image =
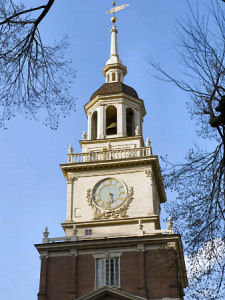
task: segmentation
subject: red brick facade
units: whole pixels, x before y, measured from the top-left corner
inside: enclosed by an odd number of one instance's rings
[[[157,249],[146,247],[146,240],[142,241],[140,236],[140,242],[144,243],[144,248],[140,250],[136,241],[136,249],[134,249],[134,243],[129,246],[123,247],[120,242],[115,244],[109,249],[110,244],[98,244],[97,248],[92,245],[96,241],[84,241],[81,248],[77,241],[78,248],[75,252],[71,250],[72,246],[71,242],[63,243],[63,254],[57,247],[60,243],[36,245],[41,254],[41,247],[48,248],[48,254],[42,257],[40,285],[38,300],[73,300],[82,296],[95,290],[95,259],[93,255],[101,248],[102,252],[109,251],[116,251],[121,253],[120,260],[120,289],[125,292],[148,299],[159,299],[166,297],[183,299],[183,288],[185,287],[186,277],[185,271],[182,267],[183,258],[178,248],[165,247],[166,243],[159,245]],[[114,299],[111,297],[105,296],[98,299]],[[85,254],[82,248],[89,252],[93,252],[93,254]],[[123,238],[123,243],[126,239],[127,238]]]

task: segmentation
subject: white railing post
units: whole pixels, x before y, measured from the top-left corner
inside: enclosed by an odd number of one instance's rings
[[[71,144],[69,147],[67,157],[68,155],[68,163],[72,163],[73,161],[73,148]]]

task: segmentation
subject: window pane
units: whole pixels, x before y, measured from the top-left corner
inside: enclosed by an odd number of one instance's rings
[[[105,260],[103,259],[101,259],[101,280],[100,287],[106,286],[105,285]]]
[[[115,258],[115,286],[119,287],[117,286],[119,286],[119,262],[118,264],[119,259],[117,258]]]
[[[96,262],[96,287],[99,288],[100,286],[100,277],[101,273],[99,272],[101,272],[100,263],[100,259],[97,259]]]
[[[114,259],[111,259],[110,262],[110,285],[113,286],[114,286]]]
[[[96,259],[96,288],[100,288],[106,286],[119,286],[119,259],[118,257],[116,258],[106,258]]]
[[[104,285],[109,286],[110,285],[109,276],[110,272],[109,267],[109,259],[106,259],[106,284]]]

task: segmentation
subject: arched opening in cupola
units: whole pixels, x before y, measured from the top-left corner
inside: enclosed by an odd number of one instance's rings
[[[92,114],[91,123],[91,139],[93,140],[97,139],[97,111],[96,111]]]
[[[133,109],[129,108],[127,108],[126,111],[126,124],[127,136],[134,136],[135,134],[134,116],[134,114]]]
[[[115,81],[116,80],[116,76],[114,72],[112,74],[112,81]]]
[[[110,135],[117,134],[117,111],[116,107],[112,106],[108,106],[106,110],[106,135]]]

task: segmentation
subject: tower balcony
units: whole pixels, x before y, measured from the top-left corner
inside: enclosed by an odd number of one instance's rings
[[[123,159],[136,158],[147,157],[152,156],[152,151],[151,147],[140,147],[142,148],[125,149],[121,149],[105,150],[96,152],[80,153],[73,153],[73,149],[71,149],[69,154],[67,154],[68,158],[68,163],[85,163],[90,162],[119,160]]]

